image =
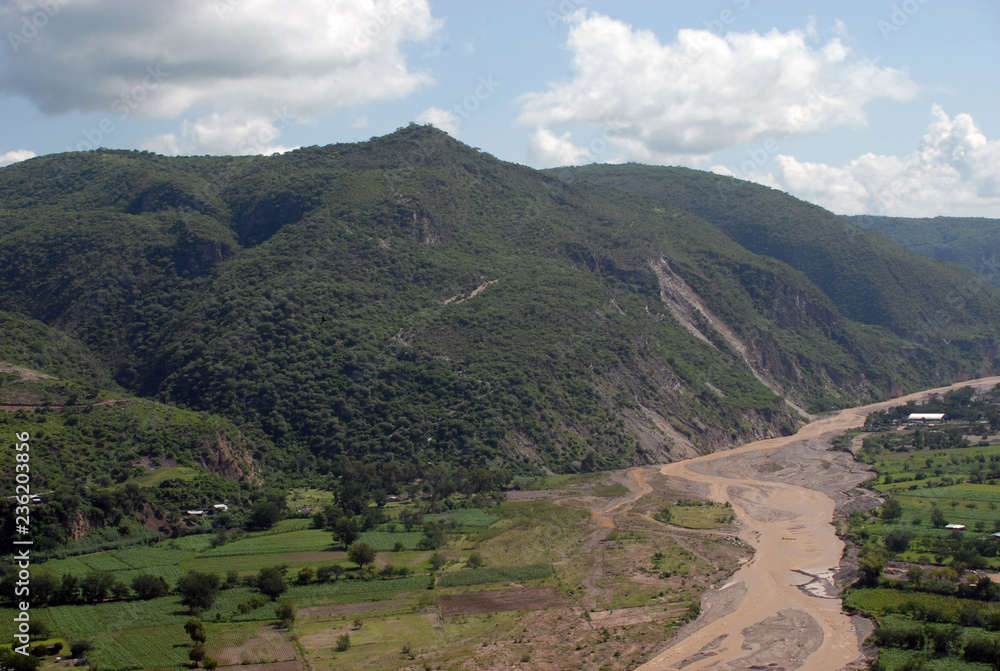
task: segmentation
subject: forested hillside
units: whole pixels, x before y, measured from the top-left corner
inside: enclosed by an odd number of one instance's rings
[[[726,176],[686,168],[633,165],[597,165],[548,171],[567,181],[584,181],[609,185],[692,212],[719,227],[728,236],[753,252],[779,259],[806,274],[825,293],[845,316],[863,323],[881,326],[907,339],[914,340],[936,348],[947,342],[963,341],[967,347],[978,348],[974,343],[985,336],[988,340],[998,320],[996,293],[980,286],[962,268],[933,263],[879,235],[875,235],[826,210],[776,190]],[[945,314],[937,314],[943,303]]]
[[[928,258],[963,265],[973,270],[995,287],[1000,287],[1000,220],[977,217],[950,217],[914,218],[859,215],[846,217],[853,224],[880,234],[916,253]]]
[[[796,429],[802,418],[782,397],[812,413],[997,370],[998,296],[988,291],[966,292],[964,272],[919,258],[820,209],[759,186],[737,183],[723,194],[706,174],[657,168],[657,189],[597,178],[599,170],[580,171],[572,183],[483,154],[430,127],[411,126],[370,142],[309,148],[270,157],[165,157],[143,152],[99,151],[42,157],[0,169],[0,304],[18,337],[0,350],[4,360],[89,385],[224,417],[248,436],[262,436],[260,453],[282,455],[272,466],[305,475],[329,472],[342,454],[370,463],[390,461],[569,471],[674,459]]]

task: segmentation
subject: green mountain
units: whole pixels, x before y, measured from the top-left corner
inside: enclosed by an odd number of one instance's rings
[[[912,251],[928,258],[966,266],[974,271],[995,287],[1000,288],[1000,219],[961,217],[910,218],[859,215],[845,217],[855,225],[882,235]]]
[[[567,181],[579,180],[611,186],[692,212],[715,225],[729,237],[753,252],[783,261],[805,274],[830,298],[844,316],[862,323],[884,327],[904,338],[917,341],[936,348],[947,342],[962,340],[964,346],[975,349],[982,338],[989,340],[997,322],[996,293],[985,288],[967,286],[971,278],[963,269],[943,264],[928,264],[920,256],[823,209],[776,190],[733,178],[679,167],[628,165],[597,165],[548,171]],[[938,315],[943,302],[949,305]]]
[[[563,471],[674,459],[796,429],[802,418],[781,396],[811,413],[997,370],[1000,360],[994,337],[1000,313],[997,294],[984,290],[941,302],[969,279],[963,271],[919,257],[824,211],[759,186],[733,182],[725,195],[707,173],[627,166],[619,185],[595,167],[566,174],[573,182],[492,158],[429,127],[411,126],[370,142],[307,148],[272,157],[165,157],[147,153],[107,150],[42,157],[0,169],[0,309],[49,331],[76,366],[82,383],[119,385],[125,392],[174,406],[223,416],[249,435],[264,434],[284,460],[276,466],[304,474],[328,472],[344,454],[367,462],[449,463]],[[934,314],[934,332],[919,327],[922,314]]]

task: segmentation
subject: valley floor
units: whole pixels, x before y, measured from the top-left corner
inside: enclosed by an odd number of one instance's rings
[[[854,487],[871,476],[848,452],[830,451],[832,438],[862,423],[868,411],[905,400],[848,410],[805,426],[795,436],[765,441],[683,462],[620,472],[544,478],[487,511],[455,510],[441,516],[456,522],[443,549],[444,567],[431,571],[430,552],[417,548],[420,534],[389,525],[363,538],[379,550],[374,564],[408,568],[410,576],[385,580],[338,580],[291,585],[287,593],[298,610],[293,628],[280,628],[272,605],[243,613],[237,607],[252,594],[245,586],[222,591],[216,604],[202,615],[207,632],[206,650],[224,666],[263,671],[323,671],[345,668],[373,670],[588,669],[595,671],[778,668],[839,669],[862,663],[861,641],[871,632],[842,613],[838,592],[849,577],[839,573],[843,544],[834,533],[834,519],[879,504],[875,497]],[[139,571],[165,574],[172,584],[184,570],[236,572],[241,578],[273,565],[287,565],[291,581],[301,569],[349,563],[341,550],[333,550],[329,532],[309,528],[309,520],[285,520],[275,530],[212,548],[205,534],[157,544],[47,562],[40,567],[55,574],[106,571],[124,579]],[[190,643],[182,627],[188,616],[175,595],[146,602],[126,601],[41,608],[32,613],[65,640],[93,639],[91,661],[103,668],[184,668]],[[0,612],[0,635],[11,641],[13,611]],[[469,567],[473,552],[485,562],[484,568]],[[1000,377],[960,385],[993,386]]]

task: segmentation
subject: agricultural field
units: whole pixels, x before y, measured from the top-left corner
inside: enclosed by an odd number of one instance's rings
[[[655,521],[650,514],[681,498],[659,481],[636,509],[616,509],[614,529],[596,524],[591,514],[616,500],[596,493],[621,494],[621,475],[589,474],[567,478],[558,500],[505,501],[484,509],[463,508],[427,515],[412,532],[392,518],[402,507],[386,506],[389,520],[359,534],[356,541],[371,546],[375,559],[361,571],[328,531],[312,528],[312,519],[287,519],[265,532],[188,535],[158,543],[48,561],[34,566],[34,575],[90,577],[101,574],[126,584],[141,575],[163,576],[172,587],[189,571],[217,574],[223,583],[213,602],[199,613],[207,634],[204,650],[222,665],[286,662],[308,658],[313,670],[425,668],[457,669],[466,662],[529,667],[533,664],[623,670],[646,658],[664,638],[694,615],[700,592],[735,570],[742,552],[717,537],[700,537],[695,520],[680,543],[671,535],[678,527]],[[191,616],[178,593],[145,600],[128,599],[35,608],[32,615],[62,642],[89,641],[94,648],[86,657],[100,669],[186,669],[192,642],[183,627]],[[286,578],[282,596],[297,610],[291,629],[282,624],[277,603],[264,597],[255,579],[277,565]],[[0,636],[11,641],[14,611],[1,611]],[[427,529],[445,530],[442,546],[427,549]],[[689,505],[706,519],[725,512],[723,507]],[[379,575],[392,565],[391,577]]]
[[[845,535],[859,547],[860,582],[845,593],[844,606],[872,615],[879,624],[872,640],[880,646],[879,670],[920,669],[947,671],[987,671],[1000,659],[1000,586],[988,577],[1000,569],[1000,539],[990,535],[1000,529],[1000,438],[981,421],[945,423],[934,427],[885,427],[866,436],[857,457],[871,464],[875,477],[870,484],[886,501],[875,515],[854,514],[848,521]],[[961,399],[965,413],[975,417],[968,406],[984,402]],[[947,529],[946,525],[964,525],[964,529]]]

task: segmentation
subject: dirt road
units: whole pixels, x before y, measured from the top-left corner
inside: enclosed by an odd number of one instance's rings
[[[755,555],[720,590],[735,589],[738,598],[710,600],[727,604],[728,613],[704,612],[712,623],[698,629],[641,667],[640,671],[696,670],[731,671],[755,668],[782,670],[839,671],[857,661],[861,655],[857,634],[849,618],[843,612],[833,581],[844,547],[835,534],[832,522],[836,496],[864,479],[845,455],[826,452],[827,440],[861,424],[869,412],[961,386],[991,387],[1000,382],[999,376],[923,392],[886,402],[848,410],[805,426],[794,436],[755,442],[737,449],[661,466],[661,474],[706,484],[714,501],[732,503],[741,529],[740,536],[755,548]]]

